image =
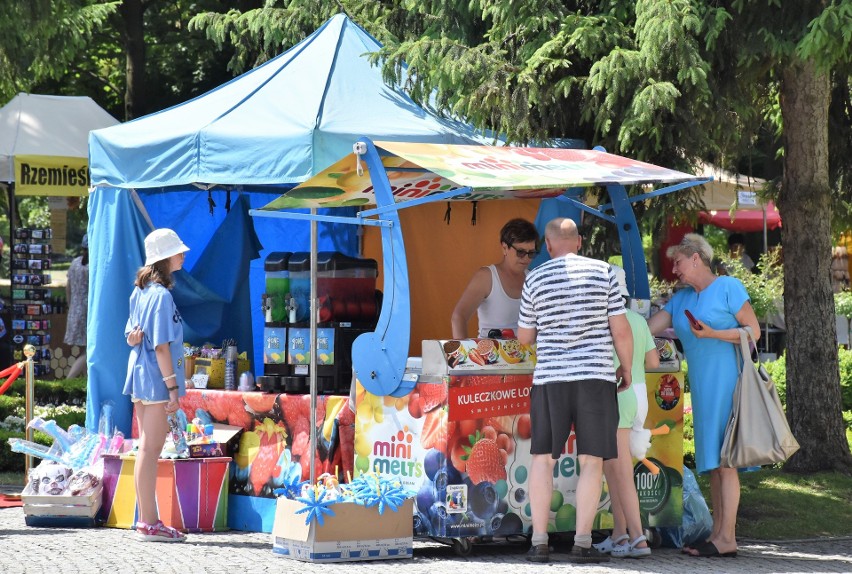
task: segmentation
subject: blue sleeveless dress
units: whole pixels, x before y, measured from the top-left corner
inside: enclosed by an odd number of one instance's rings
[[[699,294],[691,286],[678,291],[664,308],[671,316],[675,333],[682,342],[687,362],[693,413],[695,444],[696,470],[701,474],[720,467],[720,453],[726,427],[732,408],[732,400],[738,377],[738,370],[735,346],[731,343],[714,339],[698,339],[692,333],[683,310],[688,310],[698,319],[715,329],[731,329],[739,326],[735,315],[749,299],[743,284],[737,279],[729,276],[722,276],[717,278]]]

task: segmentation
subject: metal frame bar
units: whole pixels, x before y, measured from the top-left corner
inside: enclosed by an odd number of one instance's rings
[[[393,227],[393,221],[378,219],[365,219],[358,217],[351,217],[320,215],[312,213],[310,214],[291,212],[277,212],[254,209],[248,211],[250,216],[268,217],[282,219],[292,219],[314,221],[320,221],[330,223],[336,223],[382,227]]]

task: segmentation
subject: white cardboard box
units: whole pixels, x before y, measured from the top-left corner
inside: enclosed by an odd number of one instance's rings
[[[406,500],[396,512],[388,509],[380,516],[376,507],[368,508],[352,503],[337,503],[331,506],[335,516],[326,515],[322,527],[312,520],[310,524],[305,525],[305,514],[295,514],[304,507],[301,503],[283,497],[278,499],[272,535],[274,553],[297,560],[312,562],[339,562],[367,560],[411,558],[413,554],[413,499]]]

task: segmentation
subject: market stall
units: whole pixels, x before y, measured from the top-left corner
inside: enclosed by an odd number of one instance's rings
[[[522,533],[530,523],[526,489],[528,447],[528,398],[534,350],[521,347],[516,340],[423,341],[420,374],[409,367],[410,298],[406,255],[397,210],[435,201],[478,201],[507,198],[561,197],[583,210],[618,226],[630,294],[640,301],[649,299],[648,281],[639,233],[630,203],[700,183],[702,178],[608,154],[601,150],[569,150],[374,142],[362,137],[350,155],[252,215],[281,218],[293,217],[279,210],[286,207],[318,208],[357,204],[367,206],[348,222],[378,227],[382,236],[385,302],[375,331],[360,336],[353,346],[353,369],[358,380],[355,431],[355,474],[378,470],[397,476],[402,483],[418,492],[414,524],[417,534],[452,538],[462,551],[477,537]],[[648,423],[674,431],[659,441],[659,457],[636,468],[647,521],[659,525],[680,523],[680,497],[675,493],[681,479],[682,377],[678,372],[649,376],[652,401],[664,412],[650,418]],[[556,466],[566,472],[553,505],[553,526],[558,532],[574,526],[572,498],[576,479],[576,460],[568,440],[565,457]],[[575,192],[568,196],[564,189],[606,186],[611,202],[596,209],[580,203]],[[671,183],[667,188],[628,198],[626,184]],[[488,461],[484,468],[467,462],[478,445],[489,451],[473,458]],[[598,525],[606,526],[606,500],[602,500]],[[314,212],[298,216],[319,221],[330,218]],[[646,476],[640,468],[656,469]]]

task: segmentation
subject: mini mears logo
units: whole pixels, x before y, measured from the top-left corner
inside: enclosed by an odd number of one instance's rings
[[[406,425],[403,429],[392,435],[389,441],[375,441],[373,449],[373,456],[400,458],[407,459],[412,459],[411,446],[414,437]]]

